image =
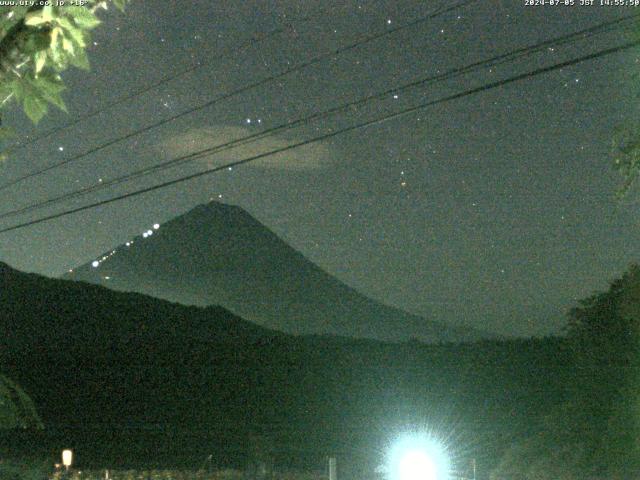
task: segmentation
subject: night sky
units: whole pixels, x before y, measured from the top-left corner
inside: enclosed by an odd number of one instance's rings
[[[640,218],[635,195],[622,204],[613,198],[619,179],[611,166],[611,143],[615,126],[631,124],[635,116],[638,48],[456,100],[267,159],[79,214],[0,235],[0,259],[19,269],[57,276],[144,231],[211,199],[241,206],[318,265],[364,294],[408,311],[455,324],[471,325],[509,335],[543,335],[561,330],[567,309],[617,276],[635,259],[640,233]],[[69,115],[55,111],[34,128],[15,106],[2,117],[24,137],[45,131],[200,61],[202,68],[11,155],[0,170],[0,184],[187,109],[372,34],[403,25],[451,3],[398,0],[368,1],[190,1],[135,0],[124,15],[116,11],[103,13],[90,50],[91,72],[69,71],[64,74]],[[0,192],[2,212],[264,129],[386,89],[631,13],[640,13],[640,8],[593,6],[526,7],[523,0],[498,2],[481,0],[432,20],[389,35],[242,94]],[[620,30],[449,81],[414,89],[230,152],[203,159],[75,201],[0,222],[5,226],[259,153],[419,103],[627,41]],[[288,24],[284,32],[240,49],[247,40]]]

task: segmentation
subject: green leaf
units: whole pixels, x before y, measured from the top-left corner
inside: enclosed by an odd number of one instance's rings
[[[74,55],[74,46],[72,41],[65,37],[63,37],[62,44],[63,49],[71,55]]]
[[[52,42],[51,47],[49,50],[49,55],[53,63],[53,67],[58,71],[63,71],[68,66],[69,62],[69,56],[67,52],[63,49],[62,42],[60,41],[62,29],[59,27],[57,27],[52,30]]]
[[[86,71],[90,70],[90,64],[88,58],[84,49],[77,49],[74,55],[69,56],[69,60],[70,64],[76,67]]]
[[[2,103],[5,99],[11,95],[15,95],[14,89],[13,82],[0,82],[0,103]]]
[[[65,35],[72,39],[78,47],[86,47],[85,32],[81,29],[74,25],[68,18],[64,17],[59,17],[56,21],[64,30]]]
[[[10,7],[3,7],[0,20],[0,32],[4,37],[4,34],[16,24],[21,21],[29,10],[29,6],[14,6]]]
[[[50,48],[55,51],[58,47],[58,40],[62,32],[62,30],[60,27],[56,27],[51,30],[50,39]]]
[[[128,2],[127,0],[113,0],[113,2],[116,8],[122,12],[124,13],[125,7]]]
[[[61,95],[65,88],[63,83],[52,77],[41,76],[30,81],[39,96],[49,102],[66,112],[67,110]]]
[[[25,18],[24,23],[29,26],[38,26],[47,23],[51,22],[53,19],[53,11],[51,5],[47,5],[41,10],[28,13]]]
[[[26,18],[24,23],[29,26],[37,26],[46,23],[46,21],[44,17],[41,12],[33,12],[28,14]]]
[[[24,45],[24,53],[28,55],[32,55],[41,50],[45,50],[50,47],[51,42],[51,38],[50,34],[46,31],[38,31],[40,32],[35,32],[29,36]]]
[[[85,29],[91,29],[96,27],[101,23],[95,14],[91,12],[88,8],[76,6],[70,6],[65,9],[65,13],[66,13],[72,17],[75,24]]]
[[[22,102],[25,96],[26,96],[26,92],[22,81],[18,78],[16,78],[10,83],[12,91],[17,101]]]
[[[24,99],[23,103],[23,107],[26,114],[34,124],[38,123],[46,113],[48,109],[46,101],[34,95],[27,95]]]
[[[4,17],[11,21],[16,22],[21,21],[29,11],[30,6],[26,5],[24,6],[8,6],[2,7],[2,11],[0,13]]]
[[[35,57],[34,55],[34,59],[35,71],[36,75],[41,72],[44,67],[46,63],[47,56],[47,52],[43,50],[36,53]]]

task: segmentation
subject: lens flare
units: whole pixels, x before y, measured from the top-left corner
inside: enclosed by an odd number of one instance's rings
[[[448,480],[450,476],[450,459],[445,447],[435,439],[427,435],[411,434],[399,438],[393,446],[389,455],[389,461],[386,468],[389,480]]]

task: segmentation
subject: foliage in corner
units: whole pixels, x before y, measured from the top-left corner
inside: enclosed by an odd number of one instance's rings
[[[618,190],[617,194],[618,198],[622,198],[626,196],[636,182],[640,173],[640,137],[637,132],[638,128],[625,128],[616,130],[614,136],[612,149],[613,153],[613,166],[622,175],[622,183]]]
[[[25,429],[42,429],[44,427],[29,396],[16,384],[6,377],[0,374],[0,430]]]
[[[567,337],[575,363],[573,378],[567,383],[564,404],[551,411],[536,425],[532,422],[531,435],[513,442],[492,474],[491,480],[575,480],[594,479],[627,480],[640,471],[640,266],[633,264],[622,277],[613,281],[607,291],[597,293],[581,301],[569,314]]]
[[[12,101],[19,102],[27,116],[36,124],[47,112],[49,105],[53,105],[62,110],[67,111],[62,96],[64,84],[60,74],[71,66],[86,70],[90,67],[85,48],[90,42],[90,32],[101,23],[96,14],[99,9],[107,9],[110,3],[122,11],[129,0],[85,0],[84,6],[68,5],[55,6],[55,2],[35,2],[30,6],[0,6],[0,109]],[[0,124],[0,140],[11,133]]]

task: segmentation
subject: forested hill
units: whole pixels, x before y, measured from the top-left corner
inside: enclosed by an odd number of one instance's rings
[[[106,457],[127,463],[134,460],[157,461],[152,452],[148,456],[135,449],[168,442],[165,431],[173,432],[169,462],[188,455],[189,461],[208,452],[213,441],[222,457],[237,460],[250,431],[258,431],[274,437],[284,455],[294,447],[317,454],[344,447],[344,442],[364,448],[370,442],[383,443],[390,431],[401,425],[430,418],[441,424],[445,433],[452,428],[469,442],[478,435],[490,440],[489,458],[519,429],[559,401],[565,389],[568,362],[562,340],[556,339],[435,346],[418,343],[395,344],[321,336],[296,338],[256,326],[218,308],[187,307],[136,294],[116,292],[90,284],[50,279],[14,271],[4,264],[0,270],[0,370],[27,389],[50,432],[59,429],[72,433],[85,457],[99,463]],[[122,439],[123,431],[137,440],[132,444]],[[111,440],[103,438],[106,424]]]
[[[620,401],[629,371],[618,368],[623,361],[628,367],[631,339],[591,315],[616,302],[626,306],[619,311],[633,316],[633,294],[595,299],[573,314],[570,338],[527,339],[456,344],[428,345],[416,341],[398,344],[321,336],[294,337],[255,326],[219,308],[187,307],[139,295],[111,291],[101,287],[20,273],[2,265],[0,272],[0,370],[30,394],[47,429],[29,448],[34,450],[74,446],[81,464],[98,466],[167,465],[195,466],[211,453],[217,465],[243,465],[247,458],[248,438],[263,437],[277,465],[321,465],[325,454],[338,453],[343,469],[373,469],[383,458],[387,444],[403,429],[423,426],[448,441],[457,466],[464,471],[473,457],[484,470],[480,478],[511,478],[517,470],[561,467],[553,451],[574,452],[568,468],[581,472],[608,468],[604,447],[625,446],[634,439],[616,437],[616,424],[633,425]],[[620,327],[623,317],[612,317],[611,324]],[[20,442],[11,441],[3,447],[19,448]],[[628,457],[615,464],[630,467]],[[589,437],[595,428],[602,432],[596,437]],[[588,333],[599,325],[599,336]]]

